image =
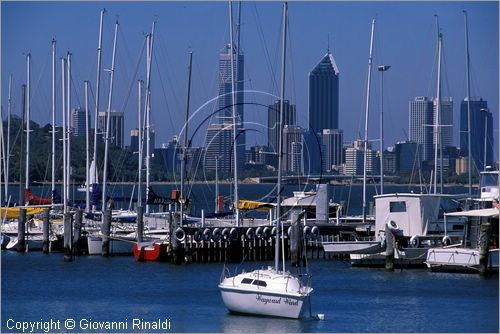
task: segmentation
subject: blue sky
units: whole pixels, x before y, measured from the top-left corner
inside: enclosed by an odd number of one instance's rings
[[[166,142],[181,130],[185,110],[188,52],[193,51],[193,71],[191,113],[197,113],[189,127],[194,130],[217,104],[207,102],[217,95],[217,55],[229,38],[227,2],[32,2],[1,1],[1,67],[1,102],[5,113],[7,105],[8,77],[13,74],[13,112],[20,114],[21,84],[25,82],[25,54],[32,53],[32,119],[43,124],[51,121],[50,89],[51,85],[51,41],[54,36],[57,41],[58,64],[57,69],[58,104],[60,104],[60,58],[70,51],[73,55],[73,106],[84,105],[83,81],[89,79],[94,90],[96,79],[96,55],[100,9],[107,8],[104,24],[103,68],[110,68],[113,30],[116,19],[120,23],[113,103],[113,108],[125,112],[126,143],[129,143],[129,130],[137,126],[137,81],[146,77],[144,41],[153,21],[157,20],[152,81],[152,120],[157,136],[156,145]],[[472,96],[481,96],[486,100],[495,117],[495,156],[498,151],[498,53],[499,47],[498,2],[306,2],[292,1],[289,5],[289,32],[286,92],[286,98],[297,104],[297,118],[300,125],[307,125],[308,73],[325,54],[330,40],[330,47],[340,71],[340,109],[339,122],[347,142],[362,136],[371,19],[376,17],[374,65],[388,64],[393,67],[384,75],[384,111],[386,116],[385,135],[387,147],[398,140],[404,140],[408,131],[408,101],[415,96],[435,96],[436,66],[436,30],[434,14],[438,15],[444,43],[443,94],[454,98],[454,144],[458,147],[459,103],[466,93],[464,30],[463,9],[468,11],[472,83]],[[246,102],[269,104],[273,99],[269,94],[280,95],[273,82],[279,83],[280,73],[281,20],[282,2],[242,2],[241,47],[245,55],[245,88],[265,93],[246,93]],[[255,131],[247,139],[248,145],[265,144],[266,109],[259,106],[245,108],[245,119]],[[379,139],[379,75],[375,70],[372,74],[372,90],[369,139]],[[105,109],[108,89],[108,74],[102,74],[101,109]],[[202,144],[201,136],[193,139],[195,144]],[[60,125],[63,117],[58,113],[57,121]]]

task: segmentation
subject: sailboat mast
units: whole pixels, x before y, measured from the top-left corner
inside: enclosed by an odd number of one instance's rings
[[[9,77],[9,81],[8,104],[7,127],[7,139],[6,156],[5,178],[5,197],[7,201],[9,180],[10,158],[10,131],[11,123],[12,101],[11,97],[12,79],[12,73]]]
[[[66,136],[67,131],[66,130],[67,125],[65,108],[66,104],[66,94],[65,90],[66,86],[65,84],[66,78],[65,74],[66,72],[66,59],[61,57],[61,78],[62,100],[62,114],[63,122],[62,133],[63,139],[62,137],[63,147],[63,211],[65,215],[67,212],[67,196],[66,179],[67,181],[66,175],[67,171],[66,167],[67,163]]]
[[[104,215],[106,200],[106,190],[108,163],[108,156],[109,144],[110,136],[109,138],[110,126],[111,110],[112,100],[113,84],[115,65],[116,47],[118,28],[118,21],[116,21],[115,26],[114,38],[112,56],[112,60],[110,72],[110,82],[108,98],[108,103],[106,113],[106,119],[105,142],[104,164],[103,175],[102,203],[102,208],[103,214],[102,216],[104,221]]]
[[[236,100],[235,77],[234,54],[235,52],[233,36],[232,9],[232,1],[229,1],[229,14],[230,36],[230,54],[231,70],[232,108],[233,142],[234,149],[233,150],[233,157],[234,161],[233,165],[234,181],[234,198],[235,214],[236,226],[239,227],[240,225],[239,199],[238,184],[238,148],[237,142],[238,132],[237,123]]]
[[[66,193],[68,202],[69,204],[70,193],[71,171],[71,126],[72,128],[71,119],[71,59],[72,55],[69,51],[67,54],[67,93],[66,91],[67,97],[67,132],[67,157],[66,161],[67,165],[65,167],[67,170],[66,178],[67,176],[66,186],[67,190]]]
[[[441,136],[440,122],[441,104],[441,63],[442,41],[442,34],[440,33],[438,38],[438,62],[437,85],[436,112],[434,130],[434,166],[434,195],[437,191],[437,173],[438,151],[440,146]],[[440,177],[440,193],[444,192],[443,191],[442,184],[442,169],[440,169],[441,174]],[[441,166],[443,161],[440,161]]]
[[[90,212],[90,176],[89,165],[90,167],[89,147],[90,123],[88,104],[88,89],[89,81],[85,79],[84,83],[85,105],[85,140],[86,166],[85,171],[86,169],[86,190],[85,188],[86,196],[86,201],[85,212]]]
[[[188,127],[189,113],[190,103],[191,83],[192,61],[192,52],[189,52],[188,80],[188,84],[187,97],[185,119],[183,141],[183,148],[181,166],[181,179],[180,198],[181,196],[180,206],[181,212],[180,221],[182,224],[183,218],[184,205],[185,201],[184,186],[186,170],[186,159],[188,143]]]
[[[52,92],[51,90],[52,96],[52,140],[51,165],[51,183],[52,203],[54,203],[55,197],[54,199],[55,193],[55,157],[56,135],[56,94],[55,90],[56,90],[55,84],[56,72],[56,40],[52,38]]]
[[[370,96],[371,74],[372,63],[373,45],[375,24],[375,19],[372,19],[371,30],[370,46],[368,64],[367,94],[366,98],[365,113],[364,138],[364,157],[363,180],[363,200],[362,204],[363,222],[367,221],[366,220],[366,185],[367,163],[368,137],[369,106]]]
[[[468,163],[468,174],[469,192],[469,196],[472,196],[472,163],[471,140],[471,111],[470,80],[470,62],[468,40],[468,28],[467,13],[464,9],[465,33],[466,62],[467,84],[467,129]]]
[[[26,77],[27,82],[25,100],[26,98],[26,159],[25,182],[25,190],[29,189],[29,166],[30,158],[29,160],[30,154],[30,131],[31,133],[30,126],[30,81],[31,59],[31,55],[29,52],[26,59],[27,63],[26,64],[26,73],[27,79]]]
[[[143,81],[138,79],[138,198],[137,200],[138,206],[142,206],[142,166],[143,162],[142,151],[143,146],[142,133],[142,126],[143,128],[142,119],[142,112],[141,108],[142,100],[142,87]]]
[[[277,187],[276,220],[276,226],[277,230],[276,234],[275,251],[275,268],[278,272],[279,264],[279,249],[281,213],[281,198],[282,176],[283,143],[282,132],[283,134],[284,108],[286,61],[286,39],[288,19],[288,6],[287,2],[284,2],[283,7],[283,20],[282,43],[281,84],[281,88],[280,105],[278,125],[277,129],[279,134],[278,139],[278,170]],[[283,256],[283,273],[285,270],[284,262],[285,260]]]
[[[146,99],[145,103],[146,123],[146,188],[149,189],[150,185],[150,159],[151,155],[150,151],[151,131],[150,117],[151,105],[151,75],[152,67],[153,47],[155,24],[157,22],[153,22],[151,34],[147,38],[147,76]],[[150,213],[150,206],[146,203],[146,213]]]
[[[102,9],[100,17],[100,24],[98,41],[97,58],[97,63],[96,86],[95,108],[94,125],[94,133],[93,154],[94,170],[94,174],[92,178],[96,184],[98,183],[97,170],[97,150],[98,128],[98,116],[99,112],[100,90],[101,64],[102,50],[102,42],[103,24],[103,20],[106,9]],[[88,188],[91,185],[87,185]],[[95,190],[93,187],[93,191]]]

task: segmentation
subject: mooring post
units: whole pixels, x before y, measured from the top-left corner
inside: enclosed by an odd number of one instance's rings
[[[26,209],[21,208],[19,217],[18,222],[18,236],[17,251],[20,252],[25,252],[26,250],[26,242],[25,238],[26,220],[27,222],[26,215]]]
[[[490,222],[488,221],[481,224],[480,228],[479,245],[479,271],[482,276],[488,273],[489,247],[489,243],[491,235],[492,226]]]
[[[64,239],[63,243],[64,261],[66,262],[71,262],[72,260],[72,228],[71,224],[72,220],[72,215],[69,213],[65,213],[64,215],[63,213],[64,231]]]
[[[290,211],[290,218],[291,224],[290,229],[290,236],[289,240],[290,252],[291,265],[295,267],[299,267],[301,258],[301,231],[300,224],[299,211],[294,209]]]
[[[50,215],[49,214],[50,209],[48,208],[44,210],[43,215],[43,239],[42,250],[44,254],[48,254],[50,251],[49,230],[49,223],[50,225],[49,219]]]
[[[101,232],[102,236],[102,256],[106,257],[110,255],[109,250],[110,237],[111,221],[112,211],[110,208],[106,208],[103,213],[104,214],[102,228]]]
[[[389,271],[393,271],[394,269],[394,237],[391,229],[386,224],[385,229],[386,252],[385,261],[385,269]]]
[[[137,222],[136,231],[136,240],[139,244],[139,242],[143,242],[144,229],[143,214],[143,209],[142,205],[138,205],[137,208],[137,217],[136,224]]]
[[[74,230],[73,247],[73,251],[74,249],[77,255],[79,250],[78,248],[78,244],[81,236],[81,232],[83,225],[83,210],[79,208],[75,210],[74,218],[75,223],[74,226]]]

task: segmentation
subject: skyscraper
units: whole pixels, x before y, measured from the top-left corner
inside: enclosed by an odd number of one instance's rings
[[[419,149],[419,145],[415,142],[409,141],[401,141],[396,143],[395,148],[395,171],[398,173],[410,173],[419,168],[419,164],[421,160],[420,155]]]
[[[294,125],[286,125],[283,129],[283,156],[284,154],[282,169],[285,172],[290,172],[303,173],[303,157],[304,135],[305,131],[302,127]]]
[[[440,118],[439,122],[441,126],[440,128],[442,141],[442,149],[444,150],[448,147],[453,146],[453,101],[451,97],[442,97],[441,99]],[[433,99],[433,103],[434,117],[433,115],[434,123],[436,125],[437,107],[437,99]],[[433,142],[434,144],[438,138],[433,138]],[[439,146],[439,140],[438,142]]]
[[[71,131],[74,136],[83,137],[85,137],[86,129],[86,120],[85,118],[86,114],[84,109],[80,108],[73,108],[71,114]]]
[[[113,110],[110,113],[110,135],[109,133],[110,142],[119,147],[122,148],[124,147],[124,113]],[[98,112],[98,129],[101,134],[102,132],[102,137],[105,138],[106,126],[106,112]]]
[[[433,109],[433,102],[426,97],[420,96],[413,98],[415,99],[409,102],[409,140],[417,143],[421,145],[422,152],[421,156],[423,160],[432,160],[434,156],[433,151],[433,118],[434,114]]]
[[[271,152],[278,153],[278,145],[279,133],[278,124],[279,120],[280,100],[276,100],[273,104],[268,106],[268,146]],[[288,100],[284,100],[283,126],[290,125],[296,125],[296,105],[290,104]],[[277,167],[277,161],[276,156],[272,156],[274,157],[269,160],[274,167]]]
[[[316,133],[321,133],[323,129],[338,129],[339,107],[339,71],[332,55],[329,50],[321,60],[309,74],[309,129]]]
[[[206,169],[215,170],[217,166],[219,170],[229,172],[233,171],[234,161],[234,156],[233,149],[234,151],[233,138],[233,129],[232,124],[225,123],[227,124],[211,124],[207,130],[206,141],[206,148],[204,165]],[[243,152],[243,154],[238,156],[238,166],[242,167],[244,163],[244,156],[245,158],[243,147],[238,147],[238,152]]]
[[[339,166],[343,163],[342,159],[343,149],[343,131],[338,129],[323,129],[322,137],[323,143],[323,169],[326,171],[331,171],[333,166]]]
[[[485,166],[492,165],[493,161],[493,117],[487,106],[487,101],[486,101],[479,97],[472,97],[470,101],[471,125],[471,154],[473,159],[472,170],[475,171],[483,171]],[[460,147],[463,156],[468,156],[468,114],[467,97],[461,102],[460,115]]]

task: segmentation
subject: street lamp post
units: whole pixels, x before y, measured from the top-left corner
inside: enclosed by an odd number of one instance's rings
[[[383,164],[383,153],[384,149],[383,136],[383,73],[388,70],[391,66],[389,65],[380,65],[382,66],[378,66],[378,70],[380,73],[380,193],[383,194],[383,169],[384,171]]]

